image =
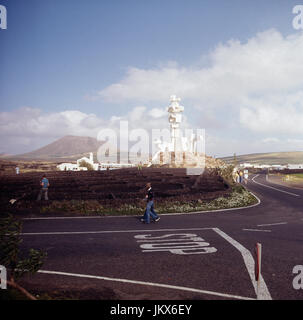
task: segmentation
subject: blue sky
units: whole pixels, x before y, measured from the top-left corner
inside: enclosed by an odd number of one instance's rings
[[[117,117],[133,121],[134,128],[140,124],[144,127],[151,119],[165,127],[166,116],[162,110],[167,106],[171,93],[180,96],[185,107],[185,118],[187,126],[204,127],[209,135],[209,154],[226,155],[235,153],[297,150],[301,147],[300,131],[288,130],[260,129],[247,122],[247,118],[263,121],[271,109],[276,108],[278,115],[284,104],[301,117],[302,107],[296,103],[301,96],[300,79],[293,81],[293,66],[287,66],[288,57],[278,57],[278,61],[285,61],[285,68],[289,68],[289,85],[283,95],[276,84],[266,92],[261,88],[241,92],[242,101],[231,101],[226,93],[221,95],[225,83],[229,84],[228,74],[233,73],[233,68],[216,73],[215,80],[222,83],[223,88],[214,90],[211,97],[207,92],[202,96],[194,92],[181,90],[182,85],[190,87],[197,74],[209,84],[208,69],[214,74],[222,64],[221,58],[236,56],[246,48],[267,53],[269,57],[275,52],[266,48],[276,46],[287,47],[288,53],[301,49],[302,31],[294,30],[292,23],[294,16],[292,9],[298,1],[255,1],[149,0],[4,0],[0,0],[0,4],[6,6],[8,14],[8,30],[0,30],[0,152],[21,153],[44,145],[66,134],[94,135],[98,126],[116,126]],[[146,83],[151,89],[161,81],[165,84],[159,89],[142,91],[138,83]],[[180,84],[169,86],[171,82],[176,83],[175,75],[180,79]],[[267,70],[275,70],[275,65],[268,65]],[[226,140],[230,141],[230,148],[226,148]],[[214,95],[223,97],[218,100],[213,99]],[[248,99],[256,99],[255,106]],[[21,118],[23,122],[15,129]],[[279,91],[277,99],[273,94]],[[231,87],[229,92],[236,94]],[[289,39],[290,35],[297,39]],[[284,101],[285,95],[290,97]]]

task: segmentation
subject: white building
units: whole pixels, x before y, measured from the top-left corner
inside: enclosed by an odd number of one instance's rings
[[[287,167],[289,169],[303,169],[303,164],[288,164]]]
[[[266,164],[268,165],[262,164],[257,164],[243,163],[239,165],[242,168],[251,168],[264,169],[281,170],[288,169],[292,170],[297,169],[303,169],[303,164],[289,164],[285,165],[277,164]]]
[[[92,166],[94,170],[99,170],[99,165],[98,163],[94,163],[93,158],[93,154],[94,153],[90,152],[89,158],[85,157],[83,157],[77,160],[76,164],[74,163],[63,163],[58,165],[57,168],[62,171],[86,171],[88,170],[87,167],[81,167],[80,164],[83,160],[84,161],[88,163]]]
[[[239,167],[248,168],[254,168],[254,165],[249,163],[243,163],[239,165],[241,166]]]
[[[137,166],[135,164],[131,164],[123,163],[125,164],[121,163],[123,164],[115,163],[100,163],[100,170],[108,170],[106,169],[112,170],[114,169],[129,168]]]
[[[276,170],[283,170],[287,168],[287,166],[283,165],[271,165],[271,167],[269,168]]]
[[[69,163],[64,163],[57,165],[57,168],[62,171],[78,171],[79,168],[77,164]]]
[[[87,157],[83,157],[77,160],[76,163],[63,163],[58,165],[57,168],[62,171],[86,171],[89,169],[86,167],[81,167],[81,162],[84,161],[92,166],[95,171],[100,170],[104,170],[111,169],[109,170],[115,169],[128,168],[136,166],[135,164],[130,164],[126,163],[122,164],[116,163],[108,163],[110,162],[104,163],[94,163],[93,157],[93,153],[91,151],[89,154],[89,158]]]

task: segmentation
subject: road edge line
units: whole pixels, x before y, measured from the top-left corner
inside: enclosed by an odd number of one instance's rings
[[[68,276],[83,278],[95,279],[108,281],[121,282],[126,283],[143,285],[150,286],[159,287],[168,289],[172,289],[193,292],[203,294],[218,296],[228,298],[232,298],[240,300],[256,300],[253,298],[240,296],[221,293],[210,291],[192,288],[187,287],[170,285],[166,284],[147,282],[134,280],[115,278],[106,277],[81,274],[63,272],[55,271],[43,270],[39,270],[36,272],[43,274],[48,274]]]
[[[257,285],[255,279],[255,273],[254,269],[255,265],[254,259],[250,251],[247,249],[245,247],[218,228],[213,228],[213,230],[231,244],[240,252],[242,256],[249,275],[256,294],[257,296]],[[262,275],[260,275],[260,298],[263,300],[272,300],[272,298],[266,285],[266,284]]]
[[[300,197],[302,196],[297,194],[296,194],[282,190],[268,185],[263,184],[259,182],[256,182],[254,179],[260,175],[258,173],[256,176],[252,178],[252,181],[256,184],[272,189],[280,192],[288,194],[293,196]]]

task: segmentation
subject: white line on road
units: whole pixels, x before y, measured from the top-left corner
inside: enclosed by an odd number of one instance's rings
[[[254,271],[255,267],[255,263],[253,258],[249,250],[248,250],[235,240],[219,229],[217,228],[213,228],[213,230],[223,237],[226,240],[231,244],[238,250],[240,251],[247,269],[257,296],[257,284],[256,284]],[[262,275],[260,275],[260,290],[259,295],[262,300],[270,300],[272,299],[265,282]]]
[[[26,233],[22,233],[22,235],[57,235],[64,234],[62,235],[71,234],[90,234],[94,233],[97,234],[120,233],[127,233],[150,232],[159,232],[170,231],[174,232],[179,231],[192,231],[209,230],[213,230],[240,251],[247,269],[254,288],[257,294],[257,286],[254,280],[254,260],[250,252],[238,242],[229,236],[218,228],[210,228],[196,228],[176,229],[138,230],[125,230],[99,231],[77,232],[60,232]],[[118,279],[92,276],[72,274],[65,274],[67,275],[71,275],[90,278],[90,277],[103,279],[104,280],[118,281],[141,284],[148,285],[160,286],[168,288],[198,292],[202,293],[219,295],[221,296],[239,299],[251,299],[249,298],[224,294],[190,288],[173,286],[136,281],[122,279]],[[271,296],[265,282],[261,274],[261,292],[260,297],[264,300],[271,300]],[[54,271],[40,271],[41,272],[47,273],[51,273]],[[54,272],[54,274],[59,274],[58,272]]]
[[[48,232],[28,233],[22,233],[20,234],[26,236],[39,235],[72,235],[93,234],[98,234],[119,233],[128,233],[151,232],[178,231],[194,231],[205,230],[209,230],[214,229],[210,227],[208,228],[196,228],[176,229],[151,229],[145,230],[147,229],[127,230],[112,230],[106,231],[108,230],[98,231],[86,231],[58,232]]]
[[[294,196],[300,197],[300,195],[289,192],[279,189],[278,189],[274,187],[263,184],[259,182],[256,182],[254,179],[258,177],[260,175],[258,174],[252,178],[252,181],[257,184],[261,185],[265,187],[270,188],[274,190],[288,194]]]
[[[252,298],[235,295],[228,294],[209,291],[192,288],[187,287],[164,284],[148,282],[139,281],[126,279],[112,278],[100,276],[89,275],[63,272],[43,270],[39,270],[38,273],[58,275],[76,277],[80,278],[97,279],[101,280],[119,282],[149,286],[159,287],[168,289],[172,289],[193,292],[203,294],[218,296],[226,298],[230,298],[244,300],[256,300]]]
[[[286,222],[280,222],[278,223],[265,224],[261,224],[257,225],[258,227],[269,226],[284,225],[288,223]]]
[[[271,230],[266,230],[262,229],[264,230],[256,229],[243,229],[241,230],[246,231],[261,232],[271,232]]]
[[[120,216],[114,215],[116,216],[72,216],[54,217],[34,217],[24,218],[21,220],[58,220],[77,219],[98,219],[113,218],[117,218],[117,217],[121,218],[125,218],[133,216],[139,216],[137,215],[118,215]]]

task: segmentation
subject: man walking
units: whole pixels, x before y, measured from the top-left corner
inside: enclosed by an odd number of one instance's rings
[[[43,193],[44,193],[44,196],[45,200],[48,200],[48,188],[50,185],[48,179],[47,180],[46,175],[43,175],[40,184],[41,187],[37,200],[40,201]]]
[[[150,181],[149,183],[146,184],[147,192],[145,197],[147,201],[147,204],[145,212],[143,218],[142,217],[141,221],[148,224],[150,223],[150,215],[156,223],[158,220],[159,222],[160,218],[154,210],[154,203],[153,199],[154,197]]]

